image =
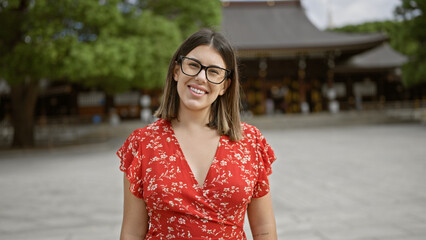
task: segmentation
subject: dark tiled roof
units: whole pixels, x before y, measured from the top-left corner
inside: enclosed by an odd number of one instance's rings
[[[394,50],[389,44],[385,43],[375,48],[360,54],[354,56],[349,59],[344,63],[336,67],[337,70],[353,69],[354,70],[359,69],[357,70],[366,69],[383,69],[399,67],[408,61],[407,57]]]
[[[341,50],[359,48],[370,48],[379,44],[388,39],[384,34],[353,34],[322,31],[316,28],[305,15],[304,10],[301,6],[299,1],[276,1],[272,6],[264,2],[245,2],[231,3],[223,8],[222,32],[227,36],[235,48],[239,50],[246,50],[279,49],[283,50],[324,49],[334,49],[338,48]]]

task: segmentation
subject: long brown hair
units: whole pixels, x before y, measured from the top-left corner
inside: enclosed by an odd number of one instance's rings
[[[153,114],[157,117],[170,121],[178,118],[179,105],[180,101],[177,89],[177,83],[173,78],[173,74],[176,64],[179,64],[179,56],[185,56],[195,48],[201,45],[205,45],[210,46],[217,50],[224,60],[227,69],[232,70],[226,81],[230,81],[228,87],[223,95],[218,97],[211,105],[209,127],[217,130],[219,135],[228,135],[231,141],[238,141],[242,138],[242,134],[240,118],[240,87],[236,54],[228,41],[222,34],[209,29],[203,29],[196,32],[186,39],[177,50],[173,56],[170,62],[161,103],[159,109]]]

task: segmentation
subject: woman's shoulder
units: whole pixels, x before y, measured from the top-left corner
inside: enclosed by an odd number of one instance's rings
[[[241,122],[241,127],[243,134],[243,140],[260,140],[258,139],[263,137],[263,136],[260,131],[257,127],[244,122]]]
[[[241,123],[244,134],[243,141],[245,141],[257,147],[257,153],[268,163],[263,163],[270,165],[276,158],[275,154],[268,142],[266,140],[264,136],[257,127],[251,125],[246,123]]]
[[[255,134],[256,134],[260,133],[259,129],[257,127],[244,122],[241,122],[241,128],[244,134],[250,133]]]
[[[152,123],[142,128],[137,129],[133,131],[131,135],[130,134],[129,139],[131,138],[135,140],[141,140],[147,138],[151,139],[172,131],[169,122],[166,120],[162,119],[158,119]]]
[[[134,156],[136,156],[140,148],[144,149],[144,151],[154,144],[164,141],[165,137],[171,132],[171,128],[169,122],[162,119],[160,119],[142,128],[137,129],[132,132],[121,147],[117,152],[118,156],[122,157],[127,154]]]

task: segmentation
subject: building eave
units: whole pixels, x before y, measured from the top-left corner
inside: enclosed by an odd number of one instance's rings
[[[306,16],[304,10],[300,4],[300,1],[274,1],[274,4],[259,1],[255,2],[233,2],[223,7],[222,32],[226,35],[233,45],[239,52],[241,57],[248,56],[252,56],[258,54],[276,56],[277,52],[286,55],[298,54],[302,52],[315,55],[319,52],[323,52],[335,50],[342,51],[348,51],[357,50],[361,52],[378,45],[388,40],[388,37],[381,33],[367,34],[359,34],[322,31],[315,27]]]

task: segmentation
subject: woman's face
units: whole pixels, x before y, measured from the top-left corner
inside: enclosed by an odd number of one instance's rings
[[[179,64],[176,64],[174,71],[174,78],[177,83],[177,89],[180,100],[180,108],[184,108],[191,111],[209,111],[212,103],[216,100],[218,96],[223,95],[230,80],[226,80],[219,84],[213,84],[206,79],[205,69],[201,70],[196,76],[189,76],[183,73]],[[198,60],[203,66],[215,66],[223,68],[227,67],[222,57],[214,48],[207,45],[200,45],[187,54],[186,57]]]

